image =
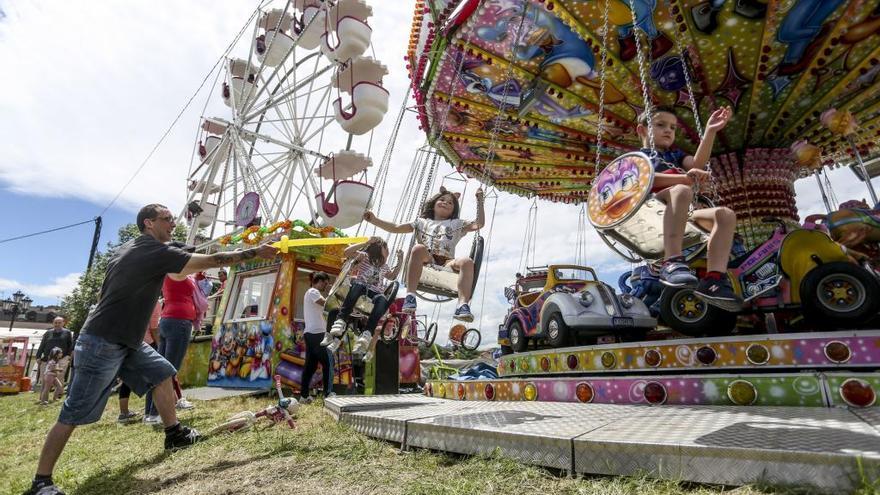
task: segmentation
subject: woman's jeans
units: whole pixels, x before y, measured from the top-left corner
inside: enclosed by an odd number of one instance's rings
[[[158,348],[158,352],[178,370],[180,369],[192,336],[192,329],[193,325],[191,320],[168,318],[161,318],[159,325],[159,332],[160,338]],[[146,396],[145,411],[145,415],[157,415],[158,413],[153,403],[152,396],[152,390]]]

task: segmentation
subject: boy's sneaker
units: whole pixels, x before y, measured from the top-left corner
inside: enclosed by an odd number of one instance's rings
[[[367,351],[372,338],[372,334],[368,331],[364,331],[357,340],[355,345],[352,350],[352,354],[363,354]]]
[[[671,260],[664,263],[660,271],[660,282],[668,286],[677,288],[686,287],[692,287],[698,285],[698,279],[691,271],[689,267],[682,261],[675,260]]]
[[[118,415],[117,422],[121,424],[130,424],[138,421],[140,414],[132,411],[126,413],[122,413]]]
[[[707,278],[700,281],[699,285],[695,290],[696,295],[708,303],[721,309],[731,312],[738,312],[742,310],[743,301],[734,291],[726,276],[725,276],[719,279],[711,279]]]
[[[65,495],[65,493],[58,488],[51,480],[44,482],[33,482],[31,487],[28,491],[24,492],[24,495]]]
[[[44,400],[45,401],[40,401],[39,400],[38,405],[42,406],[46,406],[50,403],[49,402]]]
[[[341,344],[341,339],[338,338],[334,338],[332,343],[326,347],[329,352],[334,353],[337,351]]]
[[[417,302],[415,296],[410,294],[405,297],[404,302],[402,306],[401,311],[405,313],[415,313],[417,305]]]
[[[156,415],[146,415],[143,419],[143,423],[149,425],[157,425],[161,424],[161,420],[160,416]]]
[[[181,425],[177,432],[172,434],[166,434],[164,445],[165,450],[177,450],[188,447],[204,439],[197,430]]]
[[[332,325],[329,333],[334,337],[338,337],[342,336],[345,332],[346,324],[345,320],[341,319],[336,319]]]
[[[176,405],[176,409],[179,410],[187,410],[195,408],[195,405],[188,401],[185,397],[181,397],[177,402]]]
[[[456,310],[453,317],[455,319],[467,322],[472,322],[474,319],[474,317],[470,310],[469,305],[465,303],[459,306]]]

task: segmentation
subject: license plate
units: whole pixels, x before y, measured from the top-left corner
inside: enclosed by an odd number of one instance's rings
[[[613,327],[633,327],[634,323],[633,319],[628,317],[613,317],[612,322]]]

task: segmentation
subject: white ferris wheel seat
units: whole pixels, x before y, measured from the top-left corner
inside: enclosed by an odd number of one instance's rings
[[[330,157],[319,166],[315,173],[322,178],[335,181],[348,179],[367,170],[372,165],[372,161],[369,157],[351,150],[343,150]]]
[[[347,228],[360,223],[372,197],[373,187],[367,184],[356,181],[344,180],[335,182],[333,188],[334,202],[326,200],[325,193],[321,192],[315,197],[318,208],[317,214],[323,225],[330,225],[340,228]]]
[[[269,67],[276,67],[282,63],[291,52],[294,45],[294,39],[282,31],[269,30],[264,34],[263,49],[261,53],[257,44],[257,59]]]
[[[335,44],[331,40],[331,32],[324,32],[321,36],[321,51],[330,60],[340,63],[363,54],[370,45],[372,29],[365,20],[355,17],[347,16],[338,19],[335,26]]]
[[[354,86],[362,82],[368,82],[382,86],[383,77],[388,74],[388,70],[386,66],[379,61],[369,57],[358,56],[352,59],[344,66],[334,73],[332,79],[332,85],[341,91],[351,94]]]
[[[251,76],[255,76],[256,72],[256,68],[246,60],[238,58],[234,59],[229,59],[228,64],[229,72],[232,77],[244,78],[246,75]]]
[[[210,165],[214,165],[222,163],[226,161],[228,157],[230,147],[228,142],[221,146],[222,137],[214,135],[210,135],[205,138],[203,147],[200,147],[199,151],[199,155],[203,162],[209,162]]]
[[[195,219],[196,228],[208,228],[213,224],[216,218],[218,209],[217,204],[211,203],[206,203],[202,206],[203,210]]]
[[[276,30],[285,31],[290,28],[291,24],[293,21],[293,15],[282,9],[272,9],[263,15],[259,23],[260,28],[267,31]]]
[[[303,31],[299,33],[298,46],[308,50],[316,49],[320,45],[322,36],[326,30],[326,12],[319,4],[307,6],[303,10],[302,23],[304,27]]]
[[[226,94],[228,93],[227,88],[224,88],[223,97],[224,102],[227,106],[232,107],[232,96],[234,96],[236,107],[240,109],[245,104],[257,94],[256,84],[252,82],[244,80],[244,77],[233,77],[228,87],[231,91],[232,95]]]
[[[343,109],[341,98],[336,99],[333,104],[336,120],[346,132],[356,135],[365,134],[377,126],[382,120],[388,109],[389,92],[377,84],[362,81],[353,88],[351,110],[347,111]]]

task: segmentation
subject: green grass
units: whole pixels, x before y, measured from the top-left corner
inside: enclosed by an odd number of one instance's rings
[[[498,494],[689,495],[728,493],[739,495],[810,493],[806,491],[768,487],[719,487],[640,478],[606,477],[569,478],[560,473],[519,463],[498,456],[468,457],[425,451],[401,453],[397,445],[370,439],[335,421],[316,404],[300,409],[297,430],[276,426],[214,437],[190,449],[171,454],[163,453],[161,432],[140,424],[124,426],[114,423],[119,406],[113,398],[101,422],[77,429],[59,462],[53,479],[69,494],[238,494],[265,493],[316,494]],[[0,398],[0,494],[23,492],[31,481],[44,435],[56,418],[60,405],[42,407],[35,404],[36,395],[29,393]],[[269,403],[264,398],[239,398],[207,402],[195,401],[197,408],[182,414],[182,421],[207,431],[230,415],[243,410],[257,411]],[[142,410],[143,401],[132,396],[132,410]],[[866,484],[859,494],[876,493]]]

